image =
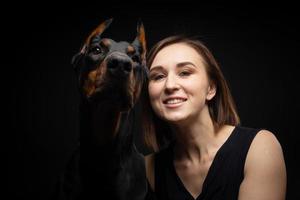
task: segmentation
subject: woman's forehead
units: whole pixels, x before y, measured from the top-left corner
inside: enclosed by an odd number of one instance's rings
[[[156,55],[150,67],[159,65],[160,66],[170,65],[183,62],[191,62],[197,65],[202,64],[203,59],[202,58],[200,54],[192,47],[185,43],[176,43],[167,46],[161,49]]]

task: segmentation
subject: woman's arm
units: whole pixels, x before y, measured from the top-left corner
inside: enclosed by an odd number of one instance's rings
[[[280,144],[272,132],[265,130],[261,130],[254,139],[251,145],[246,159],[244,171],[244,179],[240,187],[239,196],[238,200],[284,200],[286,193],[286,169],[282,149]]]

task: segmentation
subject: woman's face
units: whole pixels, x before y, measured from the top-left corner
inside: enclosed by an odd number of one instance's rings
[[[158,52],[154,59],[150,68],[150,77],[148,89],[150,98],[150,101],[155,113],[163,119],[175,124],[191,119],[201,117],[204,113],[203,108],[207,107],[206,100],[212,99],[215,94],[215,88],[209,85],[209,79],[207,75],[202,57],[199,54],[195,49],[184,43],[177,43],[165,47]]]

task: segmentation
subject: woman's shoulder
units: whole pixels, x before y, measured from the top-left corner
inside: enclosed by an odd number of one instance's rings
[[[241,134],[243,138],[248,138],[247,141],[251,143],[249,143],[249,149],[247,150],[247,154],[244,169],[244,173],[246,174],[250,172],[260,171],[261,169],[262,174],[264,170],[268,171],[272,168],[275,169],[279,166],[284,167],[284,161],[283,150],[281,145],[275,134],[269,130],[261,128],[256,128],[244,126],[238,126],[237,132],[244,134]],[[242,142],[242,140],[238,141]]]
[[[268,130],[262,129],[257,133],[252,142],[247,155],[245,164],[244,169],[244,179],[240,189],[240,196],[244,197],[250,196],[256,194],[265,193],[270,195],[275,197],[271,199],[284,199],[280,197],[284,195],[285,191],[286,177],[286,170],[283,152],[281,145],[274,133]],[[251,187],[252,194],[249,193]]]
[[[273,132],[270,131],[265,129],[256,129],[257,131],[257,133],[254,138],[249,149],[249,153],[254,155],[259,154],[256,156],[267,156],[267,154],[268,154],[275,151],[279,152],[283,150],[279,141]]]
[[[249,153],[248,154],[249,160],[257,161],[261,161],[265,160],[266,163],[270,158],[270,161],[279,156],[282,156],[282,149],[281,145],[279,141],[273,132],[270,131],[265,129],[260,129],[254,138],[252,143],[249,149]]]
[[[253,128],[251,127],[238,126],[238,130],[239,132],[250,133],[251,131],[253,140],[251,141],[251,145],[250,145],[247,157],[248,160],[252,161],[256,161],[262,159],[266,159],[262,157],[267,157],[271,156],[270,154],[274,155],[273,153],[281,154],[282,153],[282,149],[281,145],[279,141],[274,133],[266,129]]]
[[[245,126],[243,126],[237,125],[234,130],[239,133],[243,133],[244,134],[240,134],[244,137],[251,138],[250,140],[251,142],[251,146],[249,146],[253,149],[257,148],[257,146],[260,147],[263,143],[263,147],[265,143],[268,147],[273,148],[281,148],[281,146],[277,138],[274,133],[266,129],[262,128],[257,128]]]
[[[281,146],[277,138],[274,133],[270,131],[265,129],[260,129],[262,130],[259,130],[253,142],[255,146],[262,146],[262,144],[264,144],[263,146],[267,145],[267,147],[272,148],[281,148]]]
[[[257,133],[252,142],[247,155],[245,166],[245,174],[258,174],[265,175],[269,174],[269,175],[281,173],[282,174],[285,169],[284,159],[282,147],[279,141],[273,132],[263,129]]]

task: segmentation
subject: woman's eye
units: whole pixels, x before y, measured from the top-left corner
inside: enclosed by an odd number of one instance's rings
[[[188,76],[192,73],[188,71],[187,71],[183,71],[179,73],[179,76]]]
[[[150,80],[152,80],[157,81],[162,79],[163,77],[164,79],[164,75],[163,74],[160,74],[156,75],[150,75]]]

